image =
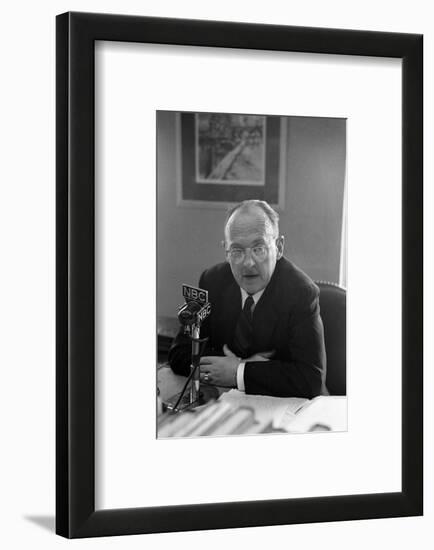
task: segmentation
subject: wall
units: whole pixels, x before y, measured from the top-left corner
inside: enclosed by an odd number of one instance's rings
[[[344,184],[345,178],[345,120],[296,117],[291,117],[288,122],[286,203],[285,212],[282,216],[281,232],[286,236],[286,254],[314,279],[339,282],[339,273]]]
[[[285,206],[281,214],[280,231],[286,238],[286,255],[310,275],[313,279],[338,282],[340,253],[343,195],[345,172],[345,120],[298,117],[287,117]],[[220,244],[223,237],[223,228],[226,210],[219,208],[189,208],[176,206],[176,182],[178,177],[176,162],[176,131],[175,114],[170,112],[160,112],[158,118],[158,300],[159,315],[172,316],[181,300],[180,285],[184,282],[196,284],[203,269],[225,259]]]
[[[0,356],[1,378],[0,418],[1,428],[0,479],[0,545],[8,550],[23,549],[97,548],[121,550],[151,548],[156,550],[227,549],[299,548],[329,550],[343,550],[431,548],[434,537],[434,402],[433,398],[434,370],[433,308],[434,304],[434,216],[434,156],[434,26],[431,3],[424,0],[403,1],[369,0],[351,3],[338,0],[293,2],[274,0],[245,2],[226,0],[206,3],[201,0],[145,2],[137,0],[56,0],[16,1],[4,3],[0,20],[1,32],[2,78],[0,107],[2,158],[0,165],[0,245],[2,260],[0,275]],[[54,535],[54,392],[55,388],[54,315],[55,232],[54,213],[54,144],[55,111],[54,80],[54,15],[68,10],[121,13],[174,17],[244,21],[265,23],[425,33],[425,129],[425,310],[425,513],[424,517],[210,531],[67,541]],[[206,470],[206,459],[196,458],[202,462],[202,471]]]

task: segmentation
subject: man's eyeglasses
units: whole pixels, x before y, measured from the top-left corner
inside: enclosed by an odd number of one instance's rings
[[[263,262],[267,258],[268,254],[268,245],[256,245],[258,246],[243,248],[237,248],[235,247],[225,251],[230,261],[236,264],[242,263],[245,259],[247,250],[250,250],[253,259],[258,262]]]

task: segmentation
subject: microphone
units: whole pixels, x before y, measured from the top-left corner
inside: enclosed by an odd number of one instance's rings
[[[185,301],[185,303],[178,308],[178,318],[180,322],[184,327],[185,333],[190,334],[195,327],[199,329],[201,324],[211,313],[211,305],[208,301],[208,291],[188,285],[184,284],[182,286],[182,291]]]
[[[182,284],[182,292],[185,302],[178,309],[178,318],[181,324],[184,328],[184,333],[190,337],[192,343],[191,356],[191,370],[183,389],[172,410],[177,410],[179,404],[187,388],[188,383],[191,381],[188,406],[199,400],[200,394],[200,370],[199,366],[200,360],[200,344],[207,340],[200,339],[200,326],[211,313],[211,305],[208,299],[208,291],[190,285]]]

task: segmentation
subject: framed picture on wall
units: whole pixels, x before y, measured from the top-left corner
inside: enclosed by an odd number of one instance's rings
[[[286,121],[284,117],[239,113],[184,113],[178,113],[177,125],[178,149],[177,155],[178,165],[178,205],[201,208],[206,206],[227,208],[228,204],[234,203],[253,198],[263,200],[283,210],[285,197]]]
[[[423,514],[423,309],[422,275],[423,225],[422,123],[423,41],[420,35],[65,12],[57,18],[56,49],[56,532],[70,538],[412,516]],[[261,434],[250,437],[157,438],[156,295],[169,294],[174,282],[169,262],[164,265],[164,286],[156,276],[157,250],[170,248],[171,262],[197,268],[218,252],[206,230],[216,228],[223,212],[208,207],[245,199],[251,191],[271,204],[294,209],[285,246],[310,243],[313,272],[318,251],[323,251],[323,234],[314,221],[319,216],[340,234],[327,183],[336,174],[335,157],[322,154],[331,142],[327,119],[347,120],[346,146],[348,166],[348,291],[351,295],[348,311],[347,392],[350,402],[347,430],[321,434],[325,426],[310,425],[307,434]],[[295,156],[290,168],[298,177],[294,187],[304,198],[280,194],[279,180],[285,168],[280,160],[294,134],[282,138],[283,120],[286,116],[322,118],[320,125],[310,123],[309,149]],[[222,251],[238,266],[246,259],[281,261],[282,239],[276,236],[272,243],[239,243]],[[292,336],[313,314],[308,306],[292,328]],[[157,129],[157,113],[179,113],[177,128],[172,116],[160,116],[164,131]],[[264,332],[285,332],[286,325],[265,323]],[[247,270],[239,273],[255,286],[259,273]],[[198,66],[208,85],[206,95],[197,85]],[[262,75],[246,92],[246,75]],[[187,235],[179,222],[180,209],[191,230]],[[284,300],[277,292],[274,311],[278,312]],[[205,316],[208,310],[206,302],[194,314]],[[182,165],[180,182],[176,182],[176,164]],[[225,297],[230,308],[236,301],[230,293]],[[322,193],[310,195],[313,182]],[[164,184],[156,189],[157,171]],[[158,225],[164,211],[164,233]],[[194,290],[183,291],[183,297],[194,296]],[[305,136],[305,124],[296,129]],[[297,293],[285,293],[298,302]],[[329,180],[322,178],[323,165]]]

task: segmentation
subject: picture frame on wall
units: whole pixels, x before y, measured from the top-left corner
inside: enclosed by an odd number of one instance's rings
[[[222,113],[178,113],[178,185],[178,205],[182,206],[203,208],[208,206],[227,208],[228,204],[240,202],[254,196],[280,209],[284,209],[285,177],[286,129],[285,117],[250,114]]]
[[[423,514],[422,366],[423,134],[422,120],[423,40],[421,35],[68,12],[56,20],[56,533],[71,538],[411,516]],[[156,288],[156,210],[161,197],[157,185],[156,112],[177,111],[178,181],[167,180],[173,188],[173,207],[182,206],[194,224],[196,210],[241,201],[249,188],[263,189],[265,200],[278,207],[291,189],[282,188],[283,152],[292,136],[282,134],[281,116],[338,117],[348,119],[348,292],[351,297],[348,319],[348,429],[345,433],[158,440],[156,436]],[[226,82],[217,78],[204,95],[191,75],[197,74],[197,59],[217,69],[254,64],[268,71],[257,88],[240,86],[249,70],[234,70],[230,96]],[[251,131],[254,170],[229,170]],[[234,117],[212,119],[224,129],[210,130],[212,114],[233,113]],[[195,155],[187,160],[182,144],[188,142]],[[162,140],[159,150],[171,155],[171,145]],[[387,87],[368,86],[375,81],[384,77]],[[273,174],[267,176],[268,156],[272,155]],[[357,96],[357,77],[367,85]],[[180,86],[169,86],[163,77],[174,79]],[[269,182],[274,180],[273,195],[267,195]],[[205,475],[201,464],[206,458],[208,467]],[[209,466],[220,464],[220,472]],[[300,184],[309,185],[308,176]]]

